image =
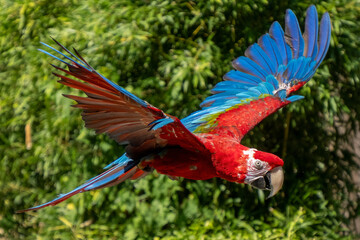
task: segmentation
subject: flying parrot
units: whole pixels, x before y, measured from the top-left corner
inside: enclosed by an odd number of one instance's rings
[[[125,154],[105,167],[106,171],[71,191],[41,205],[17,212],[23,212],[55,205],[79,193],[116,185],[128,179],[137,179],[149,174],[154,170],[173,179],[180,177],[196,180],[205,180],[213,178],[221,178],[232,182],[248,184],[256,188],[270,191],[269,197],[274,196],[282,187],[284,179],[283,160],[275,155],[242,145],[241,140],[252,128],[268,116],[287,105],[304,97],[292,94],[309,81],[324,58],[329,48],[331,31],[330,17],[327,12],[323,15],[319,27],[316,6],[310,6],[307,10],[304,33],[302,35],[296,15],[288,9],[285,16],[285,32],[278,22],[274,22],[267,33],[261,36],[256,43],[247,48],[244,55],[232,61],[234,69],[224,75],[223,80],[212,89],[212,94],[201,103],[201,109],[180,120],[173,116],[167,114],[104,77],[88,64],[74,48],[75,55],[54,39],[67,55],[46,44],[41,44],[58,54],[61,58],[41,49],[40,50],[66,65],[67,69],[53,65],[59,72],[64,72],[67,76],[55,73],[60,83],[83,91],[87,97],[63,95],[78,102],[73,106],[82,110],[82,116],[86,127],[93,129],[99,134],[105,133],[121,145],[126,145]]]

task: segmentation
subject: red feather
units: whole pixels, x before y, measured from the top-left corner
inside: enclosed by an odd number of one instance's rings
[[[219,115],[216,120],[217,125],[208,133],[212,133],[221,134],[230,131],[240,140],[244,135],[265,118],[275,112],[279,109],[285,106],[291,102],[287,101],[283,101],[279,98],[274,96],[270,96],[260,99],[254,100],[247,104],[240,105],[239,107],[229,110]]]

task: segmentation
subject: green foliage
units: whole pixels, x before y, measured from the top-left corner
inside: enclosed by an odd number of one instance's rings
[[[293,104],[270,117],[252,131],[244,141],[246,145],[277,154],[285,159],[285,186],[278,196],[266,201],[263,192],[217,179],[207,181],[171,180],[156,174],[134,182],[127,182],[111,188],[80,194],[55,207],[25,214],[14,214],[15,210],[26,208],[51,199],[57,194],[71,190],[87,179],[100,173],[103,167],[123,153],[123,149],[103,135],[98,136],[84,128],[79,111],[70,108],[71,100],[62,97],[63,93],[78,93],[55,82],[49,62],[55,61],[35,49],[40,47],[40,41],[50,43],[49,34],[67,47],[76,47],[89,62],[104,75],[128,90],[170,114],[182,117],[197,109],[199,104],[209,93],[209,89],[221,80],[221,76],[231,69],[230,61],[243,54],[244,50],[266,31],[274,20],[283,22],[285,9],[292,8],[303,24],[306,9],[313,1],[217,0],[203,1],[151,1],[129,0],[118,1],[100,0],[19,1],[0,0],[0,53],[0,113],[0,238],[11,239],[282,239],[350,239],[355,236],[349,228],[351,221],[360,214],[358,189],[353,183],[350,173],[358,168],[346,146],[359,123],[360,108],[358,90],[360,71],[359,65],[360,6],[357,0],[315,1],[319,14],[329,11],[332,20],[333,32],[330,50],[324,62],[313,78],[300,92],[306,99]]]

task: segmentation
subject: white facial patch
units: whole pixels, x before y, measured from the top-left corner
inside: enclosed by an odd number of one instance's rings
[[[250,183],[260,177],[264,176],[269,169],[269,164],[266,162],[254,158],[255,151],[257,151],[256,149],[252,148],[251,149],[243,151],[243,154],[247,156],[247,172],[245,180],[245,183]],[[260,169],[259,167],[259,163],[261,167]]]

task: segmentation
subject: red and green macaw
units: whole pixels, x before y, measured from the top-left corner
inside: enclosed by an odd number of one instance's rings
[[[41,51],[66,64],[67,69],[52,65],[58,70],[76,79],[55,73],[53,74],[60,78],[60,83],[83,91],[88,97],[64,95],[78,103],[74,107],[82,109],[82,116],[86,127],[93,129],[98,133],[105,133],[120,144],[126,146],[126,153],[106,167],[107,171],[89,180],[79,187],[48,202],[19,212],[34,210],[57,204],[79,193],[116,185],[128,179],[137,179],[150,173],[154,170],[173,179],[179,177],[196,180],[204,180],[217,177],[233,182],[244,183],[263,190],[270,190],[269,198],[273,196],[282,188],[284,176],[282,167],[284,163],[278,156],[241,145],[241,141],[245,134],[265,118],[279,109],[304,97],[292,94],[303,86],[311,78],[326,55],[330,43],[331,25],[328,12],[323,15],[318,29],[318,16],[315,6],[310,6],[307,11],[304,33],[302,35],[296,15],[290,9],[285,12],[285,33],[279,23],[275,21],[271,26],[269,32],[263,35],[245,51],[245,55],[234,60],[232,64],[235,69],[225,74],[224,81],[218,83],[212,90],[213,95],[208,97],[201,105],[201,109],[180,120],[147,103],[106,78],[91,67],[75,49],[75,55],[55,41],[69,56],[44,43],[43,45],[61,55],[63,60],[43,50]]]

